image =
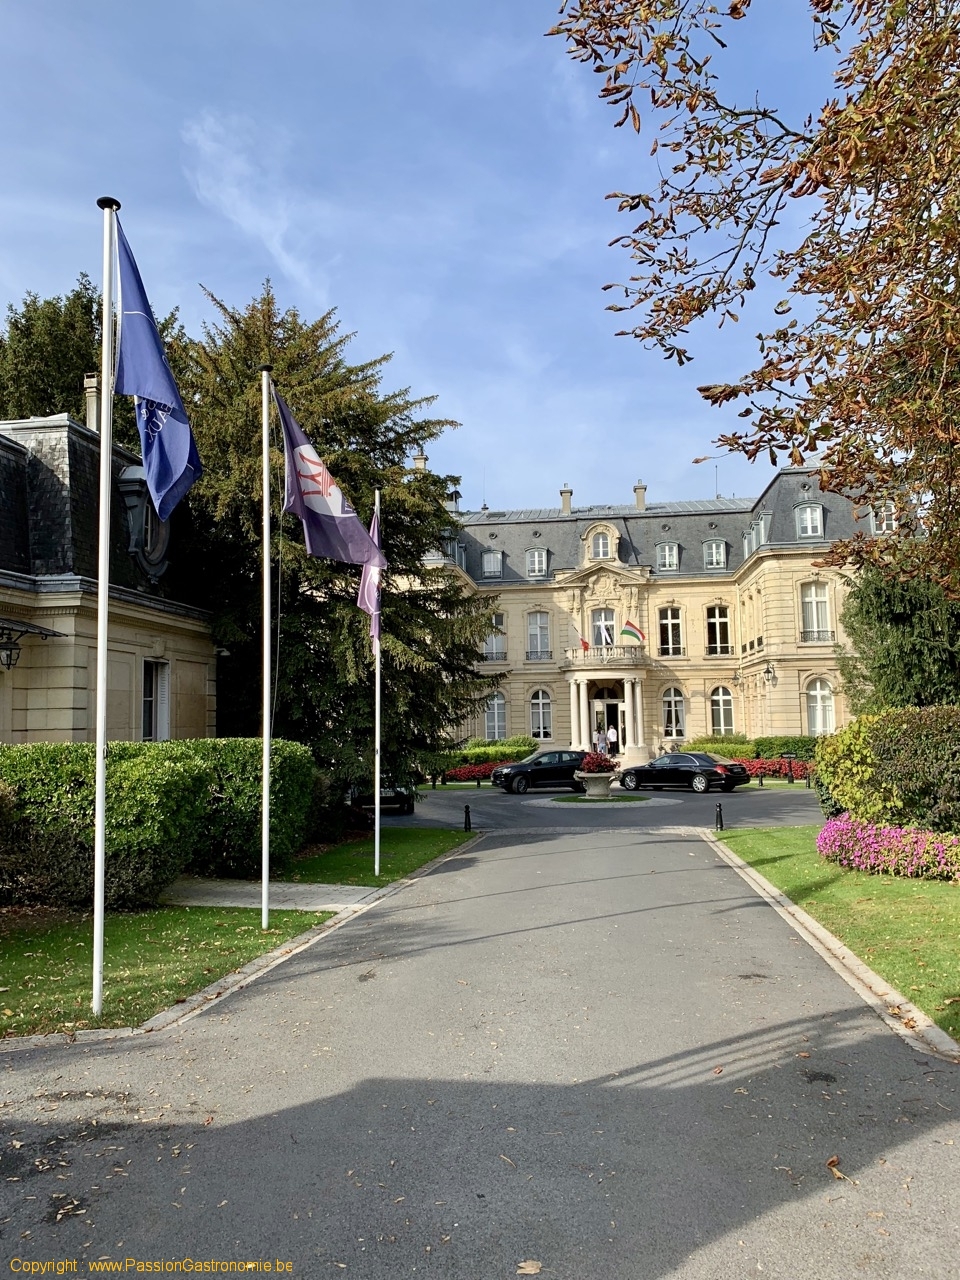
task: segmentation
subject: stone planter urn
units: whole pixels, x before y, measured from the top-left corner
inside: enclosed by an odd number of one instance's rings
[[[583,784],[588,798],[605,798],[609,797],[610,787],[614,776],[612,772],[594,773],[578,772],[574,774],[575,779]]]

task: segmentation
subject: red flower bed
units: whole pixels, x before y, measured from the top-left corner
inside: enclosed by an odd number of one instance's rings
[[[604,753],[591,752],[586,755],[579,767],[579,772],[597,774],[614,772],[617,767],[616,762]]]
[[[449,781],[469,782],[489,779],[494,769],[503,764],[514,763],[514,761],[489,761],[479,764],[458,766],[447,771],[445,777]]]
[[[746,759],[734,758],[736,762],[742,764],[747,770],[750,776],[754,778],[761,776],[765,777],[786,778],[788,774],[788,766],[792,765],[793,776],[797,779],[806,779],[807,775],[813,770],[813,764],[798,759],[791,761],[779,759]]]

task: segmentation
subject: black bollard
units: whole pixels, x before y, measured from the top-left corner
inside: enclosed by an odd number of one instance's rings
[[[761,788],[764,786],[764,776],[762,772],[758,774],[758,783]]]
[[[722,804],[717,801],[716,808],[716,824],[715,829],[718,831],[724,831],[724,826]]]
[[[464,805],[464,831],[469,833],[472,829],[471,822],[470,805]]]
[[[807,789],[811,789],[811,774],[808,769],[806,776],[805,785]]]
[[[481,779],[478,777],[476,780],[476,785],[478,789],[481,787]]]
[[[445,771],[441,776],[440,780],[441,786],[447,786],[447,779]]]
[[[437,778],[434,774],[431,779],[431,789],[436,789],[437,783]]]
[[[795,781],[795,777],[793,771],[793,762],[788,760],[787,779],[788,783],[793,784]]]

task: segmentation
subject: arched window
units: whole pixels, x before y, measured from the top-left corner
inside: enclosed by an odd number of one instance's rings
[[[506,702],[505,697],[502,693],[498,692],[491,696],[487,704],[485,715],[485,738],[490,741],[503,739],[507,738],[506,725]]]
[[[599,532],[593,535],[592,544],[592,556],[595,560],[609,557],[609,537],[607,533],[603,532]]]
[[[530,712],[531,736],[537,739],[547,739],[552,737],[552,720],[551,697],[548,691],[541,689],[534,691],[530,699]]]
[[[665,738],[681,738],[685,736],[685,711],[684,696],[682,690],[672,686],[665,691],[662,698],[663,728]]]
[[[816,736],[832,733],[835,728],[834,698],[831,685],[826,679],[818,678],[809,683],[806,690],[808,729],[809,735]]]
[[[591,616],[592,626],[592,644],[598,649],[614,645],[614,609],[594,609]]]
[[[734,733],[733,712],[733,700],[730,691],[727,687],[719,686],[712,691],[710,698],[712,735],[717,736]]]

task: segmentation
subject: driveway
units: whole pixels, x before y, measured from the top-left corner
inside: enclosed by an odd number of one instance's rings
[[[892,1033],[706,843],[679,825],[668,831],[492,832],[194,1020],[159,1035],[2,1054],[3,1143],[0,1224],[6,1258],[98,1260],[290,1262],[292,1275],[487,1280],[538,1273],[556,1280],[721,1280],[762,1275],[793,1280],[952,1278],[958,1257],[957,1160],[960,1149],[958,1067],[914,1050]],[[743,812],[769,814],[749,795]]]

